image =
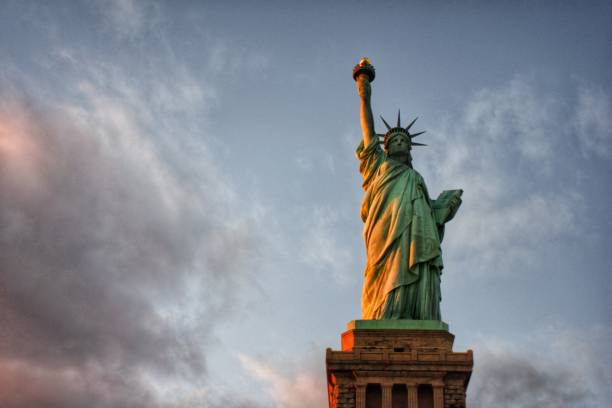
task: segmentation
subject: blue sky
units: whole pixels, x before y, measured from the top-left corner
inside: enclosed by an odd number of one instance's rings
[[[429,145],[414,151],[414,164],[435,197],[444,189],[462,188],[464,203],[445,234],[442,315],[456,336],[455,350],[474,349],[475,367],[467,397],[471,407],[600,407],[612,404],[611,253],[608,237],[612,235],[612,6],[604,2],[353,2],[313,3],[267,2],[167,2],[117,0],[93,2],[4,2],[0,7],[0,318],[0,402],[9,407],[55,406],[72,407],[325,407],[324,349],[339,348],[339,337],[348,321],[358,318],[364,259],[359,210],[363,193],[354,150],[359,142],[358,99],[350,71],[362,55],[370,56],[377,70],[372,99],[374,113],[392,121],[400,108],[404,120],[418,116],[415,129],[428,131],[421,140]]]

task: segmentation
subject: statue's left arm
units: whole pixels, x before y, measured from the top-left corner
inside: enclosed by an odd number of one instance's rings
[[[453,219],[459,208],[462,202],[461,197],[463,190],[446,190],[439,195],[437,199],[431,201],[431,205],[434,218],[438,227],[440,238],[442,240],[444,233],[444,225]]]

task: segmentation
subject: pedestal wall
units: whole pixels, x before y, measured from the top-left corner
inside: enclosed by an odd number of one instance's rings
[[[466,392],[473,365],[473,355],[471,350],[464,352],[454,352],[452,348],[454,337],[443,322],[411,321],[354,321],[349,323],[347,331],[342,334],[342,351],[327,349],[326,358],[329,404],[331,408],[464,408]]]

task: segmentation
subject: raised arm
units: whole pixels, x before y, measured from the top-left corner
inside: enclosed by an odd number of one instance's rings
[[[368,147],[373,142],[378,140],[374,131],[374,126],[371,105],[371,87],[369,78],[365,73],[361,73],[357,78],[356,82],[359,96],[360,96],[360,118],[364,147]]]

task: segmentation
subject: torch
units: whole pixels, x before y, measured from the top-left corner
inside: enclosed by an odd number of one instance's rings
[[[373,82],[375,75],[375,71],[374,67],[371,62],[367,57],[363,57],[359,62],[353,69],[353,77],[356,82],[361,74],[365,74],[368,76],[369,82]]]

